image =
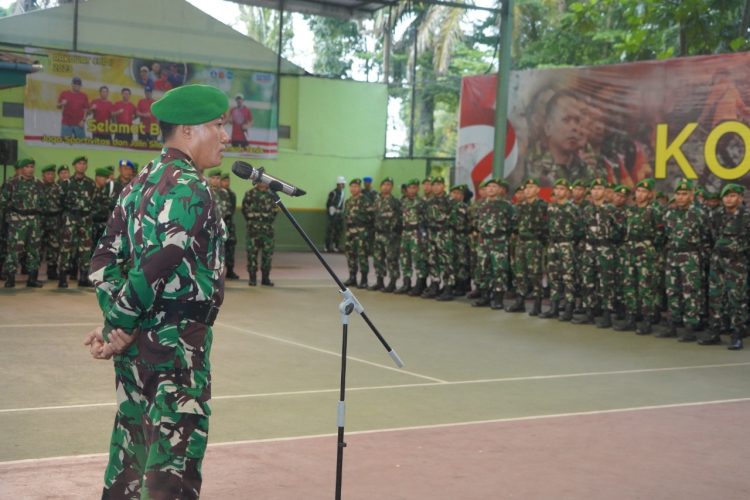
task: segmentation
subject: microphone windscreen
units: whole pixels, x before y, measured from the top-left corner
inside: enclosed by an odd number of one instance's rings
[[[253,167],[249,164],[245,162],[240,161],[236,161],[232,166],[232,172],[239,177],[243,179],[250,179],[253,173]]]

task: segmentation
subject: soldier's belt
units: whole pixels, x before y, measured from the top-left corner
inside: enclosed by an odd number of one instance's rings
[[[519,235],[519,239],[522,241],[534,241],[541,240],[541,238],[535,235]]]
[[[220,309],[211,301],[182,301],[174,300],[164,299],[155,301],[153,310],[155,314],[162,312],[166,313],[166,319],[168,322],[186,319],[198,322],[209,326],[213,325]]]
[[[626,242],[629,243],[644,243],[653,244],[653,240],[651,239],[627,239]]]
[[[35,210],[27,210],[12,208],[10,208],[10,211],[16,213],[20,215],[29,216],[39,215],[39,211]]]
[[[715,247],[712,252],[722,258],[737,259],[744,258],[745,252],[741,250],[737,251],[727,247]]]
[[[62,212],[62,210],[58,210],[60,211],[48,212],[43,212],[42,215],[50,217],[60,215]]]
[[[411,225],[404,225],[403,229],[406,230],[415,230],[419,229],[419,225],[418,224],[415,224]]]

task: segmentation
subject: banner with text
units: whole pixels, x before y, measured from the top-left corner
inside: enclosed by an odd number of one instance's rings
[[[660,189],[671,189],[677,178],[685,177],[696,180],[709,190],[718,191],[727,181],[739,182],[750,188],[750,155],[746,154],[750,140],[750,52],[594,67],[516,71],[511,73],[505,170],[505,176],[514,187],[527,177],[539,177],[543,186],[549,188],[555,179],[563,177],[569,180],[605,177],[611,182],[631,186],[644,177],[656,177]],[[476,186],[492,174],[496,76],[465,77],[462,84],[456,174],[457,181]]]
[[[29,144],[80,148],[157,150],[162,147],[159,126],[150,109],[152,103],[170,89],[186,84],[200,83],[214,86],[225,92],[230,107],[226,127],[231,143],[226,150],[226,156],[274,158],[278,151],[278,107],[275,98],[276,78],[274,74],[199,64],[58,51],[34,51],[44,66],[44,71],[28,75],[26,84],[24,122],[25,139]]]

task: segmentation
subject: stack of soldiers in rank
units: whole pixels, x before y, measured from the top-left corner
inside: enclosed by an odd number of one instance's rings
[[[0,191],[0,213],[3,224],[0,230],[0,264],[6,288],[15,288],[16,274],[21,268],[23,274],[28,274],[26,287],[43,287],[39,277],[39,267],[46,260],[48,280],[58,280],[58,288],[67,288],[69,274],[82,287],[92,286],[88,278],[88,271],[93,247],[101,236],[120,192],[132,179],[138,166],[127,160],[121,160],[119,167],[120,176],[114,179],[114,167],[97,168],[94,180],[87,176],[88,161],[85,156],[78,156],[72,161],[73,175],[66,165],[48,165],[42,168],[42,180],[34,178],[35,162],[31,157],[16,162],[16,174],[5,183]]]
[[[611,186],[601,177],[589,182],[556,180],[550,204],[541,199],[538,179],[529,179],[517,190],[513,203],[506,201],[508,186],[504,180],[491,179],[482,183],[477,200],[469,206],[465,200],[470,194],[466,186],[455,186],[447,194],[443,177],[423,180],[423,195],[418,197],[419,179],[409,181],[400,200],[392,196],[393,179],[383,179],[378,196],[357,178],[348,183],[351,196],[344,202],[345,246],[349,275],[346,285],[368,288],[369,257],[373,258],[376,282],[370,289],[448,301],[467,292],[474,306],[525,312],[527,299],[532,301],[530,315],[648,335],[659,324],[658,337],[678,337],[681,342],[697,341],[701,345],[720,344],[720,334],[730,334],[730,350],[740,349],[748,323],[748,261],[750,257],[750,213],[743,202],[744,187],[729,183],[718,193],[696,192],[691,181],[683,179],[677,183],[671,201],[655,191],[654,179],[642,179],[633,190],[625,186]],[[550,306],[543,312],[541,303],[548,290]],[[506,295],[516,298],[506,309],[504,302]]]

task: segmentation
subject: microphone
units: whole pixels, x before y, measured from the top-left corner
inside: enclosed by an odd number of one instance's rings
[[[305,191],[266,173],[263,167],[255,168],[248,163],[240,161],[235,161],[232,167],[232,172],[239,177],[243,179],[248,179],[256,183],[262,183],[268,185],[270,190],[276,192],[280,191],[290,196],[296,197],[306,195]]]

